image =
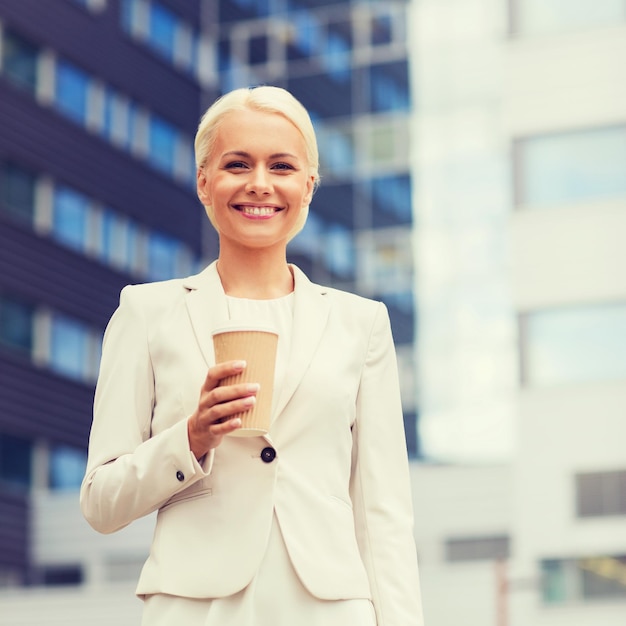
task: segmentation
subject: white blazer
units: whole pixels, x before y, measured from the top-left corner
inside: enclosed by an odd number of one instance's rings
[[[199,464],[189,449],[186,420],[195,410],[208,367],[214,364],[211,331],[228,321],[226,298],[214,262],[200,274],[185,279],[125,287],[105,333],[100,373],[96,391],[87,470],[81,490],[81,508],[87,520],[98,531],[109,534],[158,509],[154,540],[136,590],[139,595],[162,593],[195,598],[214,598],[236,593],[249,583],[260,566],[275,513],[292,563],[305,587],[319,599],[371,598],[380,626],[420,626],[422,622],[417,562],[412,530],[413,514],[395,354],[387,311],[383,304],[313,284],[293,265],[295,280],[293,333],[286,377],[276,405],[272,426],[267,437],[227,438]]]

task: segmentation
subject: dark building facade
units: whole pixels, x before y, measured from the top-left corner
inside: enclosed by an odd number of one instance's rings
[[[407,249],[411,224],[410,181],[406,146],[409,97],[406,51],[402,29],[403,3],[317,2],[232,0],[181,2],[173,0],[0,0],[0,585],[80,582],[80,572],[57,572],[34,567],[29,552],[29,494],[32,489],[76,489],[83,471],[102,333],[124,285],[190,274],[217,255],[216,240],[194,193],[193,135],[203,109],[223,91],[248,84],[271,83],[287,87],[310,109],[320,136],[323,184],[313,202],[308,226],[293,243],[290,257],[316,280],[384,300],[389,307],[400,358],[412,365],[413,338],[412,262]],[[415,406],[409,402],[405,415],[409,452],[418,455]]]

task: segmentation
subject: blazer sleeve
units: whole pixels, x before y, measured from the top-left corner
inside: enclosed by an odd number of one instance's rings
[[[408,462],[404,432],[396,358],[388,314],[385,306],[380,302],[373,324],[359,388],[356,419],[353,428],[353,452],[351,490],[358,544],[368,575],[378,626],[423,626],[423,621],[417,560],[413,531],[413,515]]]
[[[154,399],[154,386],[153,363],[150,355],[146,317],[141,305],[141,289],[126,286],[121,294],[119,307],[113,315],[105,331],[100,369],[95,395],[93,419],[90,437],[87,470],[81,487],[80,502],[83,514],[92,527],[100,532],[109,533],[120,529],[136,519],[152,512],[174,495],[207,475],[213,456],[207,455],[204,470],[190,451],[187,432],[187,420],[182,420],[155,436],[151,436],[151,422]]]

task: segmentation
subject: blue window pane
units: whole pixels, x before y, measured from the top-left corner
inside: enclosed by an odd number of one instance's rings
[[[554,560],[546,560],[541,563],[542,574],[541,577],[541,582],[543,601],[550,604],[561,603],[567,599],[567,592],[565,582],[565,573],[562,561]]]
[[[84,125],[86,121],[87,117],[89,78],[87,74],[76,67],[64,61],[58,61],[56,71],[55,104],[61,112],[80,124]]]
[[[323,62],[328,71],[330,76],[335,80],[345,82],[350,78],[351,66],[351,43],[349,37],[349,26],[339,24],[335,27],[341,29],[343,26],[344,32],[339,32],[329,31],[326,37],[326,48],[324,52]]]
[[[11,163],[7,163],[0,167],[0,208],[9,211],[14,215],[31,222],[34,216],[35,204],[35,191],[37,178],[35,174],[17,165]]]
[[[352,173],[355,168],[353,143],[351,135],[339,129],[327,128],[322,127],[318,135],[319,149],[324,168],[331,172],[333,176],[340,176]]]
[[[33,343],[33,328],[34,308],[30,305],[10,297],[0,294],[0,343],[7,346],[18,349],[30,355]]]
[[[127,222],[111,211],[105,211],[102,216],[101,221],[101,239],[99,248],[101,257],[105,262],[120,269],[126,269],[129,264],[127,236]]]
[[[52,369],[73,379],[82,380],[88,376],[88,332],[83,325],[62,315],[57,314],[52,317],[50,344],[49,364]]]
[[[409,223],[412,219],[411,182],[409,176],[392,176],[388,177],[377,178],[372,181],[372,187],[374,199],[374,206],[378,210],[395,215],[401,223]]]
[[[409,82],[408,77],[408,67],[406,62],[394,62],[371,67],[370,75],[370,103],[371,111],[377,112],[392,111],[408,111],[410,106]]]
[[[180,248],[180,244],[169,237],[159,234],[154,233],[149,236],[148,250],[149,262],[148,269],[148,276],[150,280],[163,280],[175,277],[178,253]]]
[[[313,56],[319,53],[320,45],[323,40],[324,34],[318,19],[312,13],[301,11],[292,16],[291,23],[295,30],[295,45],[300,53],[305,56]]]
[[[149,158],[151,163],[158,169],[167,173],[173,172],[177,138],[178,134],[176,129],[170,124],[159,118],[152,117],[150,122],[149,141]]]
[[[30,440],[20,437],[0,433],[0,484],[11,489],[22,490],[27,488],[31,485],[32,469],[32,454],[33,446]]]
[[[374,46],[387,45],[393,43],[393,36],[391,15],[385,14],[381,14],[379,15],[372,16],[370,25],[371,31],[371,44]]]
[[[577,132],[543,136],[520,140],[518,147],[520,189],[518,195],[518,202],[524,205],[555,205],[572,202],[615,197],[626,194],[626,127],[611,127]]]
[[[302,253],[312,258],[316,258],[319,250],[323,248],[322,237],[322,233],[325,227],[324,221],[315,213],[311,211],[308,216],[304,227],[293,240],[289,243],[289,251]]]
[[[129,149],[135,132],[137,112],[138,108],[136,103],[130,101],[119,93],[112,89],[106,88],[104,92],[103,105],[103,121],[101,129],[101,133],[108,140],[115,144],[123,149]]]
[[[270,0],[232,0],[234,4],[235,4],[244,9],[251,10],[255,12],[257,16],[261,16],[268,15],[269,11],[269,6]]]
[[[37,65],[39,52],[38,48],[7,30],[4,36],[1,49],[2,56],[0,67],[3,74],[13,83],[33,94],[35,93],[37,84]]]
[[[525,379],[528,384],[540,386],[578,383],[590,381],[612,380],[626,378],[626,304],[607,305],[602,306],[558,309],[535,312],[527,316],[525,344]]]
[[[148,41],[151,47],[162,55],[166,59],[170,61],[174,58],[175,37],[177,26],[179,21],[176,15],[163,6],[153,2],[150,6],[149,21]]]
[[[64,187],[59,187],[54,191],[52,232],[55,239],[74,249],[81,251],[85,249],[87,239],[88,201],[86,197],[79,193]]]
[[[343,277],[352,278],[354,274],[355,264],[355,258],[353,237],[349,231],[337,224],[333,224],[327,231],[324,238],[324,260],[327,267],[334,273]]]
[[[86,453],[82,450],[66,446],[59,446],[51,449],[49,460],[49,485],[52,490],[75,490],[79,489],[86,469]]]
[[[135,11],[136,0],[121,0],[120,9],[120,19],[122,27],[127,33],[132,33],[133,31],[134,9]]]

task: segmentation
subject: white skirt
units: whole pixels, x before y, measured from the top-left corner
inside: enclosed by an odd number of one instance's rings
[[[369,599],[330,600],[320,600],[311,595],[301,583],[291,563],[276,519],[274,518],[267,551],[258,573],[248,586],[236,594],[224,598],[206,599],[195,599],[159,594],[145,597],[142,621],[142,626],[251,626],[343,626],[354,624],[361,626],[376,626],[375,610]]]

